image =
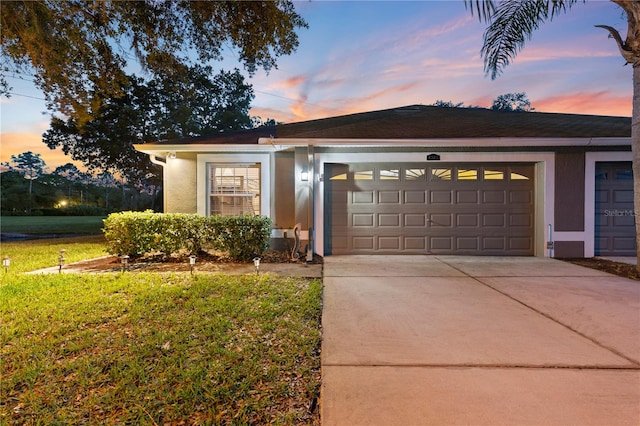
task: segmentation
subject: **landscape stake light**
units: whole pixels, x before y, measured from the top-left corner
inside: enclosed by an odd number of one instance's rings
[[[260,274],[259,273],[259,269],[260,263],[261,258],[259,257],[255,257],[253,260],[255,268],[256,268],[256,275]]]
[[[129,257],[128,255],[125,255],[121,257],[122,268],[122,272],[126,271],[127,269]]]
[[[5,273],[7,273],[11,262],[11,259],[7,256],[6,255],[3,259],[3,266],[5,270]]]
[[[189,257],[190,271],[192,275],[193,273],[196,262],[196,256],[194,255],[190,255]]]
[[[58,264],[59,268],[59,272],[60,274],[63,267],[66,260],[65,257],[66,250],[65,249],[61,249],[59,252]]]

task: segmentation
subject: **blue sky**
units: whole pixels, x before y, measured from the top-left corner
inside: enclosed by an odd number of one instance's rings
[[[614,42],[597,24],[611,25],[625,35],[626,22],[620,8],[608,1],[592,1],[574,6],[570,12],[541,27],[510,66],[495,81],[484,75],[480,52],[484,26],[466,10],[462,0],[447,1],[351,1],[347,2],[327,1],[295,2],[296,10],[309,22],[309,28],[299,31],[300,45],[296,53],[278,60],[278,68],[267,73],[260,71],[248,79],[256,93],[251,114],[286,122],[291,122],[414,104],[430,104],[439,99],[486,107],[500,94],[525,91],[536,111],[631,116],[632,67],[625,66]],[[50,169],[71,160],[59,152],[49,150],[41,141],[41,134],[48,128],[49,118],[43,101],[21,96],[14,96],[0,101],[0,161],[8,161],[11,155],[30,150],[41,153]],[[16,94],[43,97],[30,83],[10,78]],[[229,49],[221,66],[227,69],[240,66],[233,51]]]

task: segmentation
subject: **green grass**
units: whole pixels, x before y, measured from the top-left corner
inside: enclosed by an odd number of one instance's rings
[[[268,424],[319,424],[318,413],[309,414],[309,405],[319,392],[319,367],[321,282],[264,275],[231,276],[198,274],[118,274],[17,275],[0,287],[1,343],[2,380],[0,384],[0,424]]]
[[[96,234],[101,233],[104,217],[98,216],[0,216],[0,231],[4,233],[18,233],[44,235],[69,234]]]
[[[37,240],[2,244],[2,254],[11,253],[14,262],[0,285],[0,424],[136,424],[149,425],[172,424],[319,424],[318,409],[311,413],[309,408],[319,395],[320,379],[320,341],[321,281],[253,274],[244,276],[135,273],[96,274],[51,274],[25,275],[21,271],[56,265],[59,247],[67,248],[67,258],[78,260],[103,254],[104,242],[99,236],[70,239]]]
[[[15,274],[58,265],[58,260],[61,248],[65,250],[66,263],[71,263],[83,260],[107,255],[104,237],[100,235],[82,237],[45,239],[2,242],[0,246],[0,258],[9,257],[11,262],[8,275],[2,270],[3,281]]]

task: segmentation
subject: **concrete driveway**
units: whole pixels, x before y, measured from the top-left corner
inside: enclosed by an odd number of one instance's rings
[[[329,256],[324,259],[324,289],[322,367],[322,425],[423,425],[427,424],[514,425],[640,425],[640,283],[556,260],[526,257],[398,256]]]

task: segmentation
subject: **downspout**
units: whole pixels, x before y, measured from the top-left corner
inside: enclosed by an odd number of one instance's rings
[[[153,154],[149,154],[149,158],[151,162],[152,163],[161,166],[163,170],[162,172],[163,182],[163,192],[166,187],[165,182],[165,175],[166,177],[165,169],[166,165],[167,167],[166,156],[163,162],[162,160],[161,160]],[[167,196],[163,196],[163,212],[167,212],[166,211]]]
[[[166,160],[164,161],[159,160],[154,154],[149,154],[149,158],[152,163],[160,166],[164,168],[167,165]]]
[[[314,146],[309,144],[307,148],[308,152],[308,169],[309,177],[308,181],[309,189],[309,200],[308,219],[309,223],[307,252],[306,259],[307,262],[313,262],[313,249],[315,242],[314,234],[313,233],[315,225],[315,208],[314,195],[315,175],[314,152]]]

